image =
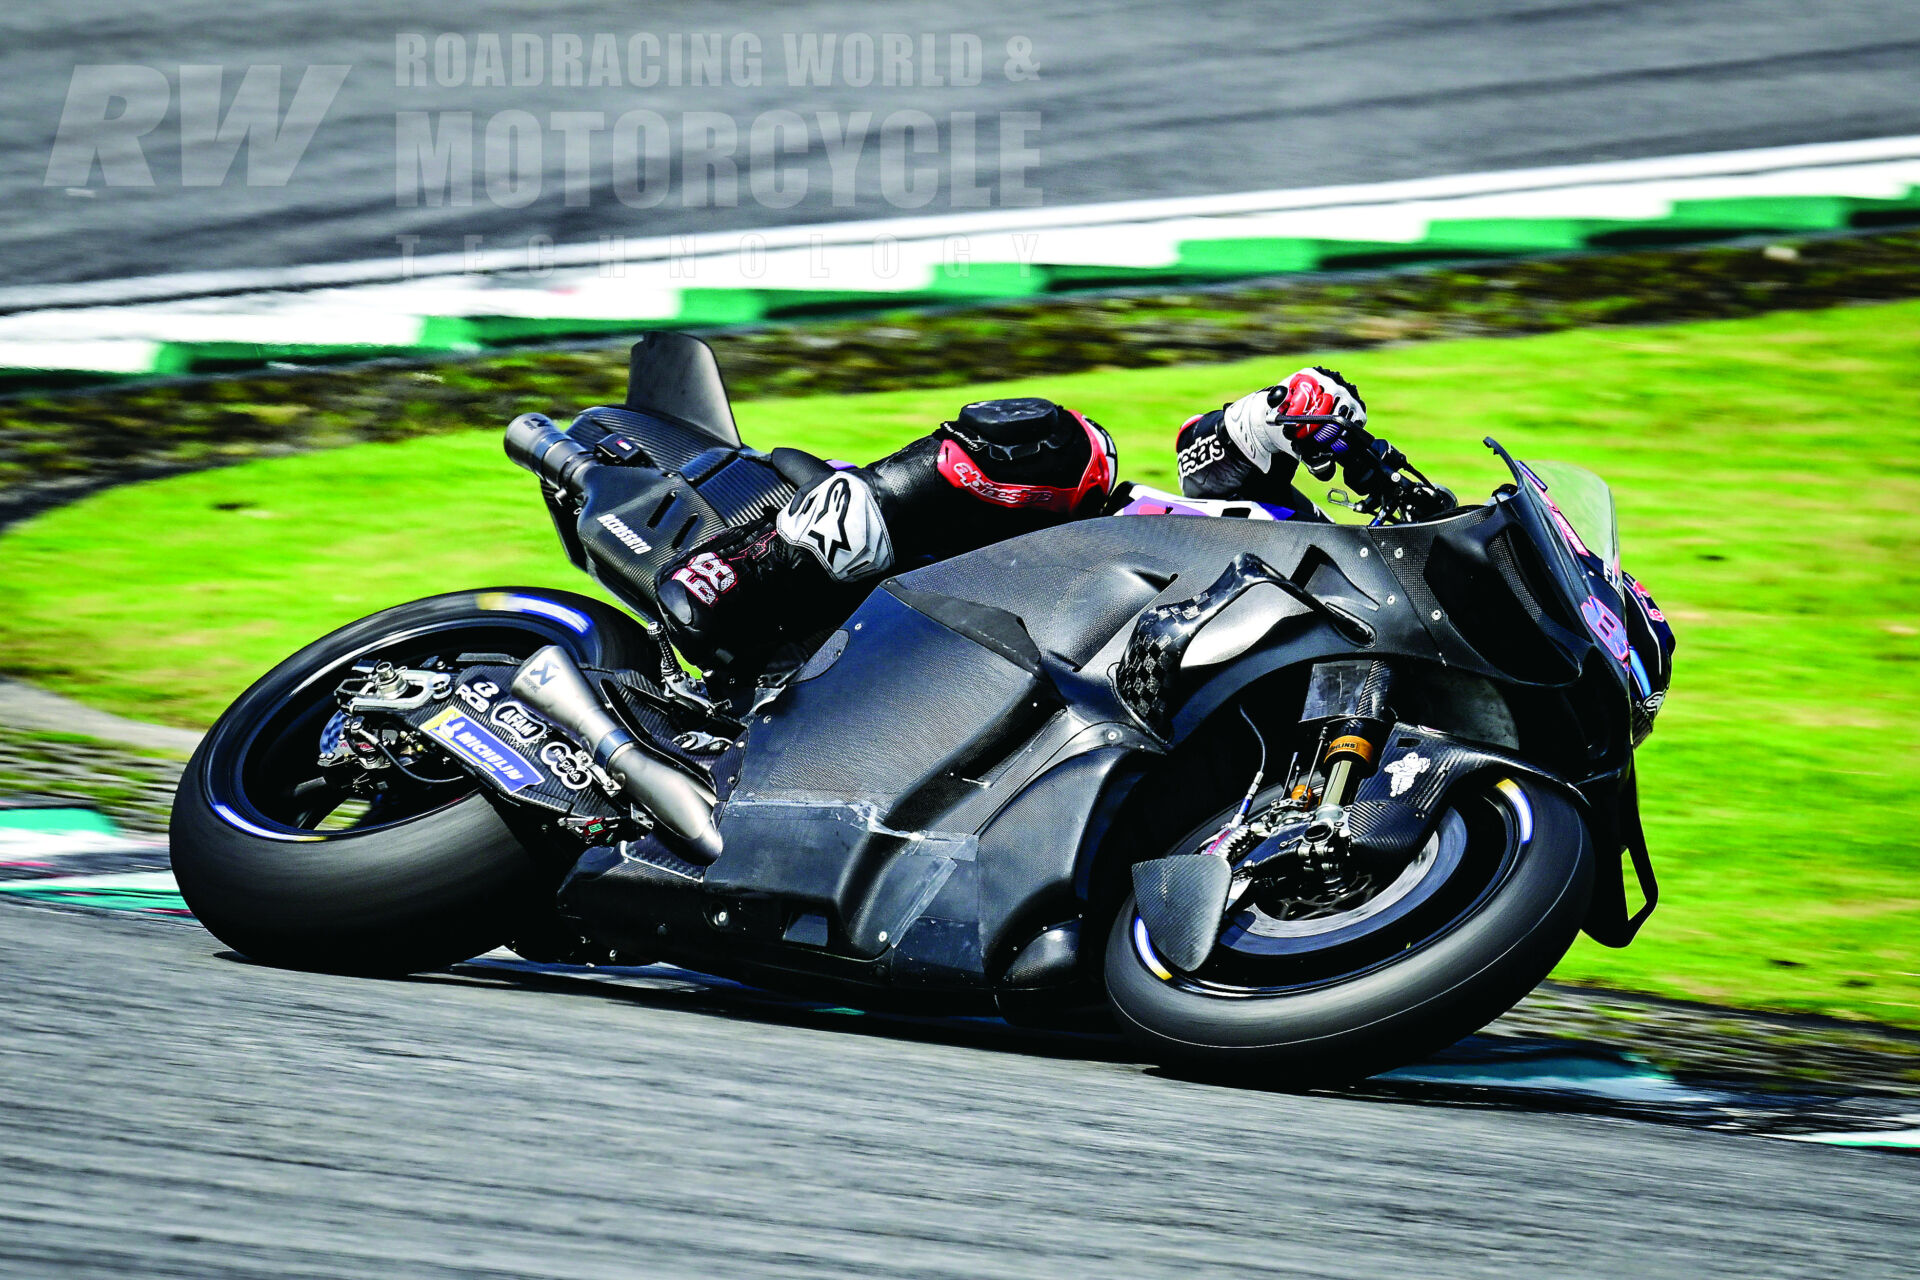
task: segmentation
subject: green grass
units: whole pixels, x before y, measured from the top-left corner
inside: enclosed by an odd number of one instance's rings
[[[1674,693],[1642,758],[1642,795],[1665,900],[1639,944],[1616,954],[1582,942],[1557,976],[1709,1000],[1859,1016],[1920,1028],[1920,751],[1908,727],[1920,719],[1920,433],[1914,387],[1920,380],[1920,304],[1904,303],[1659,328],[1576,331],[1521,339],[1445,342],[1342,356],[1332,361],[1363,385],[1378,428],[1461,494],[1484,494],[1504,473],[1477,441],[1491,432],[1521,456],[1562,458],[1598,469],[1616,485],[1628,565],[1650,585],[1680,632]],[[388,603],[455,587],[516,583],[583,586],[560,557],[529,478],[504,462],[493,430],[276,460],[115,489],[0,536],[0,665],[123,714],[203,724],[250,679],[314,635]],[[994,386],[993,393],[1045,392],[1087,410],[1116,431],[1126,476],[1170,486],[1170,436],[1180,419],[1290,371],[1268,361],[1092,373]],[[859,459],[883,452],[951,413],[962,392],[938,390],[750,403],[738,410],[747,438]]]
[[[138,830],[164,830],[169,801],[168,792],[186,758],[179,753],[116,744],[73,733],[23,729],[0,724],[0,801],[28,795],[39,800],[63,800],[98,810]]]
[[[963,385],[980,369],[1015,378],[1118,366],[1142,368],[1365,348],[1411,341],[1539,333],[1593,325],[1694,321],[1920,296],[1920,233],[1912,230],[1703,248],[1644,249],[1371,275],[1269,279],[1219,287],[1172,287],[1103,295],[1056,294],[954,308],[912,309],[707,332],[739,400]],[[599,349],[533,349],[344,369],[291,369],[63,394],[0,396],[0,521],[31,513],[73,496],[72,488],[280,454],[457,431],[577,397],[619,399],[626,371],[625,344]]]

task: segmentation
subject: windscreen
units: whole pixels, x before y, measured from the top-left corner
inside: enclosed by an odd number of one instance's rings
[[[1524,464],[1543,487],[1561,533],[1575,552],[1595,559],[1608,582],[1618,590],[1621,584],[1619,532],[1612,495],[1604,480],[1592,472],[1572,464],[1547,461]]]

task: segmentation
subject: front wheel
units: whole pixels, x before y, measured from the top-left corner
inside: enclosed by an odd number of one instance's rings
[[[211,934],[252,959],[288,967],[398,974],[455,963],[498,946],[549,906],[560,869],[546,866],[523,846],[501,811],[469,776],[451,767],[431,777],[394,776],[369,802],[337,771],[317,766],[322,739],[337,708],[333,691],[359,661],[371,658],[409,667],[435,660],[451,664],[463,653],[525,658],[546,644],[559,644],[582,664],[606,667],[637,666],[650,643],[634,621],[591,599],[566,592],[511,588],[441,595],[387,609],[326,636],[286,659],[245,692],[211,728],[183,774],[170,819],[173,870],[188,906]]]
[[[1127,1034],[1160,1061],[1298,1086],[1353,1080],[1417,1060],[1475,1031],[1516,1003],[1546,976],[1570,946],[1587,911],[1594,871],[1592,843],[1579,812],[1561,793],[1530,779],[1508,778],[1460,786],[1431,839],[1399,877],[1369,901],[1330,915],[1295,917],[1280,904],[1249,901],[1228,921],[1211,956],[1193,973],[1177,972],[1156,952],[1129,896],[1113,923],[1105,955],[1105,980],[1111,1002]]]

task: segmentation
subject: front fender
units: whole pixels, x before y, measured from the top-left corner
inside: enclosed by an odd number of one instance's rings
[[[1598,858],[1593,894],[1582,929],[1597,942],[1617,949],[1628,945],[1657,906],[1658,888],[1641,830],[1633,769],[1578,785],[1521,758],[1429,727],[1396,724],[1381,755],[1380,769],[1362,782],[1349,809],[1349,828],[1356,848],[1364,857],[1402,858],[1430,837],[1449,796],[1466,780],[1494,771],[1523,774],[1561,793],[1575,806],[1598,851],[1613,850],[1616,856]],[[1640,909],[1628,914],[1621,853],[1630,858],[1643,900]]]
[[[1516,756],[1475,743],[1444,730],[1396,722],[1382,749],[1379,768],[1360,783],[1348,812],[1348,822],[1355,849],[1368,858],[1393,858],[1411,854],[1431,835],[1453,792],[1466,782],[1493,772],[1525,775],[1565,795],[1591,826],[1586,798],[1569,781]]]

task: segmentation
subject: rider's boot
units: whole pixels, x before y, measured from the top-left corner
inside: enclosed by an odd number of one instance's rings
[[[846,596],[847,584],[836,582],[816,559],[780,535],[774,513],[753,524],[718,535],[667,569],[657,593],[675,643],[697,664],[729,663],[753,653],[767,652],[819,629],[813,619],[827,601]]]

